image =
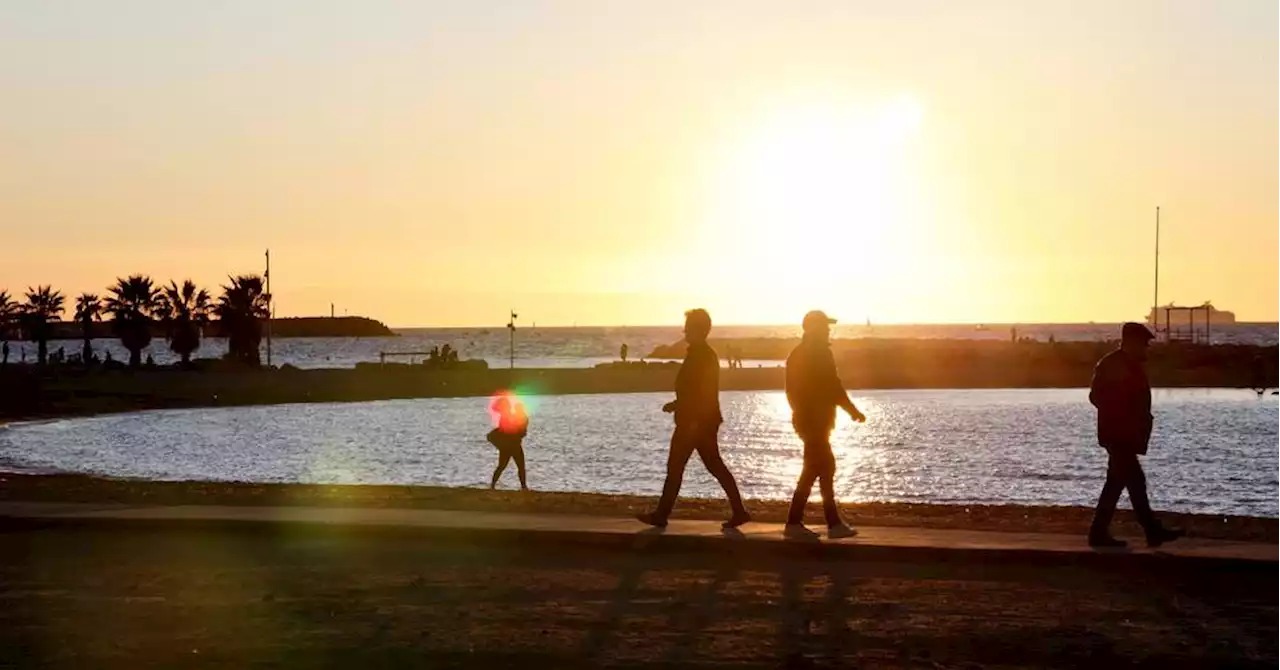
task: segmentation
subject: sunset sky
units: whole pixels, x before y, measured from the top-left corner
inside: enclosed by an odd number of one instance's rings
[[[12,294],[48,282],[71,297],[133,272],[215,286],[230,273],[258,272],[270,246],[278,315],[361,314],[398,326],[503,324],[510,306],[538,325],[677,323],[687,307],[707,306],[719,323],[792,323],[814,306],[853,322],[1072,322],[1141,319],[1151,304],[1155,206],[1162,206],[1161,302],[1213,302],[1244,320],[1273,321],[1278,317],[1277,2],[1264,0],[784,2],[282,1],[228,2],[0,0],[0,285]]]

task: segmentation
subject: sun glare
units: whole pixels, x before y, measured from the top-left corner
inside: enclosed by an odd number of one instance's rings
[[[924,109],[916,100],[906,97],[873,106],[812,105],[775,111],[734,142],[715,178],[712,220],[703,232],[713,238],[707,241],[731,259],[729,266],[721,269],[757,291],[792,294],[801,290],[819,293],[843,282],[850,283],[873,277],[896,259],[887,252],[907,233],[912,179],[910,152],[924,122]],[[761,272],[762,264],[773,272]]]

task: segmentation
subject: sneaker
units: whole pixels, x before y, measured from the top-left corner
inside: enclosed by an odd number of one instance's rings
[[[751,515],[744,511],[739,514],[735,514],[729,519],[722,524],[722,528],[727,529],[732,529],[737,528],[751,521]]]
[[[1088,541],[1090,546],[1096,548],[1122,548],[1127,546],[1126,542],[1116,539],[1108,534],[1106,535],[1090,535]]]
[[[787,524],[784,529],[783,536],[788,539],[797,540],[815,541],[821,538],[819,535],[802,524]]]
[[[1146,538],[1148,547],[1155,548],[1160,546],[1165,543],[1179,539],[1185,535],[1185,531],[1181,529],[1160,527],[1154,531],[1147,533]]]
[[[637,515],[636,519],[651,526],[659,528],[665,528],[667,525],[667,518],[658,517],[656,513],[651,512]]]
[[[838,539],[854,537],[858,534],[857,530],[850,527],[846,524],[842,523],[835,526],[830,526],[828,529],[828,538],[833,540]]]

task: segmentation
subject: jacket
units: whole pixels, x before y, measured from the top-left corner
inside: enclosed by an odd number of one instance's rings
[[[1117,349],[1103,357],[1096,366],[1091,385],[1089,399],[1092,405],[1097,408],[1097,431],[1099,445],[1107,449],[1136,454],[1146,454],[1153,427],[1151,388],[1142,362],[1122,350]]]
[[[786,362],[785,391],[792,413],[793,425],[799,434],[829,432],[834,429],[837,408],[848,399],[847,393],[838,375],[834,358],[828,343],[815,341],[802,341],[788,357]]]
[[[677,375],[675,386],[676,396],[675,421],[677,425],[687,425],[698,424],[706,426],[719,426],[723,421],[719,400],[719,361],[717,353],[706,342],[688,346],[686,355]]]

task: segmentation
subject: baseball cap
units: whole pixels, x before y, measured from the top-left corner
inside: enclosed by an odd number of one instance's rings
[[[1122,329],[1122,339],[1127,340],[1152,340],[1157,337],[1148,329],[1144,325],[1134,322],[1128,322],[1123,324]]]
[[[820,310],[812,310],[805,314],[802,323],[803,330],[809,330],[819,325],[832,325],[837,323],[836,319],[830,317],[824,312]]]

